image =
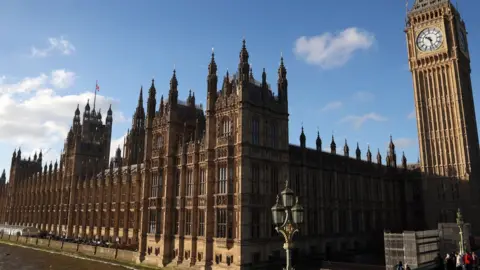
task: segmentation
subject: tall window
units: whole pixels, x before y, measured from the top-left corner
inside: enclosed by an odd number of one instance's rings
[[[130,191],[130,201],[133,202],[136,200],[136,186],[134,182],[133,180],[130,188],[131,193]]]
[[[323,210],[325,211],[325,233],[330,234],[328,233],[333,233],[333,217],[332,210],[328,209]]]
[[[163,197],[163,169],[160,169],[158,173],[158,197]]]
[[[260,238],[260,224],[261,220],[260,217],[260,213],[259,209],[252,209],[251,216],[252,220],[251,221],[251,236],[253,239]]]
[[[126,185],[121,185],[121,202],[127,202]],[[89,192],[89,196],[91,199],[92,193],[92,192]]]
[[[260,134],[260,129],[259,120],[255,118],[253,118],[252,121],[252,144],[257,145],[261,142],[259,142]]]
[[[124,222],[124,216],[125,212],[121,212],[120,210],[118,220],[118,224],[119,228],[123,228],[125,227]],[[88,218],[89,214],[87,211],[87,216]],[[88,220],[87,223],[88,225]]]
[[[177,169],[175,175],[175,196],[180,196],[180,170]]]
[[[193,178],[193,172],[192,170],[188,170],[187,175],[187,185],[186,196],[193,196],[194,183]]]
[[[295,190],[294,192],[298,195],[300,195],[301,188],[300,183],[300,174],[301,173],[297,172],[295,174]]]
[[[174,211],[174,233],[175,235],[179,234],[179,211],[180,210],[176,209]]]
[[[199,176],[200,180],[199,191],[199,195],[205,195],[206,193],[206,173],[205,169],[200,169]]]
[[[157,141],[157,148],[161,148],[159,149],[163,148],[163,136],[159,135],[161,136],[158,136]]]
[[[339,231],[340,233],[344,233],[347,232],[347,211],[345,210],[340,210],[338,211],[339,219]]]
[[[272,167],[271,170],[271,182],[272,180],[271,190],[272,194],[278,194],[279,190],[279,185],[278,180],[279,182],[278,175],[278,168],[274,167]]]
[[[219,168],[218,188],[218,194],[226,194],[227,192],[227,167],[228,166],[224,165],[223,166]]]
[[[217,228],[216,237],[219,238],[226,238],[227,228],[227,210],[225,209],[217,209],[217,217],[216,215],[217,223]]]
[[[199,231],[198,232],[198,236],[204,236],[205,228],[205,214],[204,210],[198,210],[199,228],[198,226]]]
[[[228,191],[226,192],[231,193],[235,192],[234,191],[233,187],[234,179],[234,170],[233,166],[230,166],[228,172]]]
[[[258,164],[252,164],[251,173],[252,171],[252,193],[257,194],[261,193],[260,192],[260,169]]]
[[[225,118],[222,122],[222,131],[221,133],[225,136],[226,136],[230,135],[232,126],[230,120],[227,118]]]
[[[186,211],[185,209],[185,235],[191,235],[192,231],[192,211],[191,209],[187,209]]]
[[[156,198],[158,195],[158,179],[159,181],[158,174],[156,173],[152,173],[152,180],[150,192],[150,197],[152,198]]]
[[[273,124],[272,122],[270,132],[270,137],[271,145],[274,149],[277,145],[277,126],[274,122]]]
[[[128,221],[129,225],[128,223],[129,228],[132,228],[133,230],[135,223],[135,212],[133,211],[129,211],[128,216]]]
[[[156,218],[157,218],[156,214],[156,210],[154,209],[149,209],[149,224],[148,233],[152,234],[156,232]]]

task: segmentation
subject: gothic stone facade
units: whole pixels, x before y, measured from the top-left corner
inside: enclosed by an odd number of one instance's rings
[[[358,145],[352,158],[346,141],[341,154],[336,153],[336,144],[332,136],[329,153],[322,151],[322,140],[317,134],[316,149],[306,148],[306,137],[302,128],[299,146],[289,144],[288,115],[287,72],[282,60],[278,69],[277,94],[273,93],[263,70],[261,82],[255,79],[248,62],[249,54],[243,42],[238,69],[234,76],[225,75],[220,91],[217,87],[217,68],[213,53],[208,69],[206,110],[195,104],[195,95],[191,92],[186,102],[178,101],[178,83],[175,70],[171,79],[168,97],[164,102],[163,95],[157,110],[156,91],[153,79],[148,94],[146,113],[141,90],[137,107],[122,152],[119,148],[109,164],[108,160],[113,112],[108,111],[106,123],[102,123],[101,115],[87,104],[81,121],[78,107],[59,162],[42,168],[42,155],[26,160],[22,159],[20,150],[13,153],[10,182],[2,181],[2,220],[11,224],[34,226],[53,233],[73,237],[120,239],[123,244],[138,245],[140,262],[161,266],[175,264],[196,266],[240,268],[253,263],[263,262],[282,253],[282,239],[273,228],[270,209],[288,177],[290,186],[300,198],[306,213],[296,244],[299,253],[330,252],[366,248],[372,235],[382,236],[384,229],[395,231],[419,229],[423,226],[419,171],[408,169],[406,158],[402,157],[398,167],[395,146],[391,141],[384,166],[379,151],[374,162],[369,148],[363,160]]]

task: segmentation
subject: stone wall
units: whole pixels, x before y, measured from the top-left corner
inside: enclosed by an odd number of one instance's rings
[[[104,260],[117,261],[120,263],[126,263],[131,264],[136,263],[138,256],[138,252],[136,252],[125,250],[92,246],[52,240],[10,235],[0,234],[0,239],[6,241],[23,245],[27,245],[29,246],[67,252],[72,254],[85,255],[91,257],[97,257]]]

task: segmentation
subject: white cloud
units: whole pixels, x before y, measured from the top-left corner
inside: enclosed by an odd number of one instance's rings
[[[56,70],[52,72],[50,83],[55,87],[60,88],[62,89],[71,87],[74,83],[76,78],[76,76],[74,72],[70,72],[63,69],[61,70]]]
[[[374,100],[375,99],[375,95],[373,93],[365,91],[359,91],[354,94],[354,99],[355,101],[364,102],[369,102]]]
[[[417,141],[416,139],[406,138],[399,138],[397,139],[393,139],[393,141],[395,145],[396,149],[406,149],[416,145]],[[387,146],[389,143],[388,141]]]
[[[338,109],[342,107],[343,105],[344,104],[340,101],[334,101],[332,102],[331,102],[325,105],[322,109],[322,111],[326,111]]]
[[[375,38],[373,34],[363,30],[353,27],[352,27],[335,34],[328,32],[320,35],[308,37],[302,36],[295,41],[294,53],[300,58],[313,65],[317,65],[324,69],[336,68],[342,66],[348,62],[356,51],[369,49],[373,45]]]
[[[412,112],[408,114],[407,118],[410,119],[415,119],[416,117],[416,113],[414,109]]]
[[[31,56],[34,57],[44,57],[48,56],[54,52],[58,52],[64,55],[68,55],[72,54],[76,50],[72,43],[64,38],[65,37],[61,37],[57,38],[48,38],[48,47],[47,47],[43,49],[36,48],[35,46],[32,46],[31,51]]]
[[[74,112],[78,103],[82,112],[88,98],[93,101],[93,93],[89,91],[77,94],[62,95],[48,86],[48,82],[63,76],[61,71],[53,71],[51,78],[44,74],[34,77],[26,78],[17,83],[11,84],[0,84],[0,142],[14,148],[21,145],[25,156],[41,149],[45,152],[51,149],[44,159],[46,161],[59,158],[59,153],[71,125]],[[96,102],[96,108],[101,108],[105,119],[108,108],[112,103],[114,125],[127,120],[122,113],[115,110],[115,105],[119,102],[111,97],[97,95]],[[73,81],[65,80],[59,80],[51,85],[66,87],[70,86]]]
[[[347,116],[340,120],[341,123],[351,123],[355,129],[360,129],[365,122],[370,121],[380,122],[388,120],[387,119],[387,118],[376,113],[375,114],[374,112],[359,116],[357,115],[353,115]]]
[[[48,76],[44,74],[40,74],[39,76],[35,77],[27,77],[23,79],[19,82],[11,84],[6,84],[2,82],[6,80],[5,76],[4,78],[0,84],[0,94],[10,94],[29,93],[38,90],[38,88],[46,84],[48,80]]]

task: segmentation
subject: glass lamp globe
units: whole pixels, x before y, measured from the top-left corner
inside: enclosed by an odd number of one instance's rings
[[[293,206],[294,200],[294,194],[292,190],[288,187],[288,179],[287,179],[285,184],[285,188],[281,193],[284,206],[288,208]]]
[[[285,214],[285,209],[279,202],[280,197],[277,195],[276,203],[275,204],[271,209],[272,213],[273,223],[276,225],[280,225],[284,222]]]
[[[296,197],[296,202],[294,206],[293,206],[291,210],[294,223],[298,224],[302,224],[304,221],[304,211],[303,207],[299,204],[298,197]]]

